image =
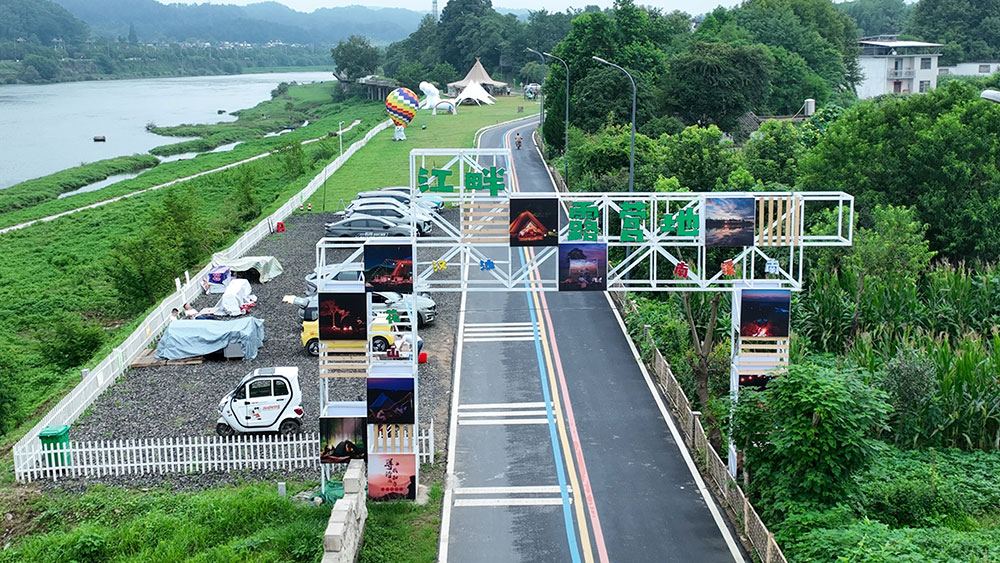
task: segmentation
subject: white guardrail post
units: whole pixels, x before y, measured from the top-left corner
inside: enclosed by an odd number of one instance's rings
[[[97,366],[20,440],[13,447],[15,478],[20,481],[30,480],[43,460],[39,434],[48,425],[71,425],[92,403],[109,386],[126,370],[131,362],[160,334],[167,324],[170,309],[181,306],[202,292],[200,282],[214,266],[211,261],[192,278],[185,273],[186,283],[181,286],[178,292],[173,292],[161,302],[158,308],[145,318],[131,335]],[[355,142],[339,157],[321,171],[300,191],[294,195],[270,217],[266,217],[242,236],[229,248],[221,252],[232,258],[241,257],[270,233],[270,222],[283,221],[298,207],[294,202],[303,201],[315,193],[322,183],[322,179],[331,175],[339,169],[348,158],[367,144],[375,135],[389,127],[392,121],[386,120],[373,127],[362,139]],[[182,303],[177,304],[178,297]]]

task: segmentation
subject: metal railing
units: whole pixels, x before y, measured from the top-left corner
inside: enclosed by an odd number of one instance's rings
[[[119,377],[127,370],[132,361],[157,338],[168,323],[171,310],[191,301],[203,291],[200,282],[216,264],[214,260],[180,286],[178,291],[165,298],[150,314],[146,316],[135,331],[83,377],[82,381],[54,407],[13,447],[16,479],[24,481],[27,471],[36,467],[41,451],[38,435],[48,425],[70,425]],[[389,127],[391,121],[386,120],[373,128],[360,140],[355,142],[340,156],[322,170],[299,192],[291,197],[284,205],[241,236],[233,245],[220,253],[230,258],[239,258],[274,231],[276,223],[285,219],[321,187],[325,179],[335,172],[356,152],[363,147],[378,133]]]
[[[700,418],[700,412],[691,410],[691,404],[672,372],[668,363],[657,348],[650,332],[650,326],[643,328],[643,339],[652,351],[652,358],[649,362],[653,377],[670,404],[684,434],[685,441],[708,484],[713,487],[713,491],[729,510],[736,526],[748,541],[759,560],[765,563],[788,563],[782,551],[738,484],[730,474],[726,465],[710,443]],[[612,292],[610,295],[624,316],[638,314],[637,306],[623,293]]]
[[[890,69],[886,72],[889,79],[901,79],[913,78],[915,75],[915,71],[911,69]]]

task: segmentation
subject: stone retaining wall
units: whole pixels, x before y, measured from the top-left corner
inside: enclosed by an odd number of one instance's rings
[[[363,539],[367,514],[366,500],[367,496],[367,480],[365,464],[360,460],[351,460],[343,479],[345,496],[335,502],[323,539],[324,549],[323,563],[355,563],[358,559]]]

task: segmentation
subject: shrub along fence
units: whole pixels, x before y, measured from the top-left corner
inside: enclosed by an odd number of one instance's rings
[[[249,469],[284,470],[318,468],[320,453],[320,436],[314,432],[284,436],[274,434],[242,435],[231,437],[208,436],[130,440],[105,440],[48,444],[35,443],[15,453],[15,464],[21,456],[34,462],[17,476],[24,482],[40,479],[49,479],[147,474],[225,472]],[[417,442],[420,464],[433,463],[433,419],[428,429],[418,429]],[[339,471],[346,469],[346,464],[336,464]]]
[[[13,447],[15,477],[21,481],[29,480],[28,473],[43,467],[39,434],[46,426],[70,425],[109,387],[128,369],[132,361],[156,339],[167,325],[171,311],[192,300],[203,291],[200,282],[216,264],[214,260],[191,278],[185,274],[186,283],[177,282],[177,291],[166,298],[149,314],[129,337],[91,370],[84,370],[83,380]],[[378,133],[390,126],[391,122],[387,120],[374,127],[360,140],[355,142],[341,155],[314,177],[303,190],[296,194],[277,210],[241,236],[231,247],[219,253],[229,258],[239,258],[274,231],[276,223],[284,220],[321,187],[324,179],[339,169],[347,159],[364,146]]]
[[[652,352],[652,358],[648,360],[655,380],[670,404],[675,415],[679,421],[685,440],[707,481],[714,486],[714,491],[729,510],[738,528],[747,539],[758,558],[765,563],[788,563],[782,551],[734,478],[729,474],[727,466],[711,446],[700,418],[701,412],[691,410],[691,404],[662,354],[658,350],[650,332],[650,326],[646,325],[643,330],[643,337]],[[612,297],[620,311],[625,315],[638,314],[637,306],[621,292],[612,292]]]

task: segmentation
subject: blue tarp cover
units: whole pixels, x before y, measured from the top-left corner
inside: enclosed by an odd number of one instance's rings
[[[244,360],[251,360],[256,358],[258,350],[264,339],[263,320],[251,316],[238,319],[225,321],[217,320],[177,320],[168,325],[157,347],[156,358],[164,360],[174,360],[208,354],[222,349],[232,342],[240,342]]]

